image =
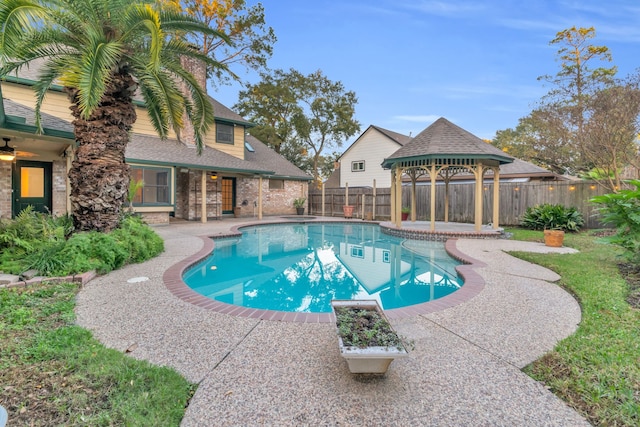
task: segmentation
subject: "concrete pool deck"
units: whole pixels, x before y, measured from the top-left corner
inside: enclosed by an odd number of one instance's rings
[[[570,248],[547,248],[544,244],[506,240],[461,239],[454,242],[456,249],[466,256],[482,262],[474,269],[485,282],[482,290],[473,298],[447,309],[391,320],[398,331],[416,344],[408,358],[394,361],[385,377],[351,375],[338,350],[334,324],[328,323],[307,323],[274,321],[230,315],[202,308],[174,296],[162,280],[166,270],[200,251],[204,241],[197,236],[227,234],[231,228],[247,221],[236,219],[205,223],[179,223],[154,228],[165,241],[165,252],[147,263],[132,265],[89,281],[77,296],[77,324],[90,329],[103,344],[121,351],[129,350],[132,357],[171,367],[199,385],[182,422],[182,426],[315,426],[322,425],[355,426],[425,425],[432,426],[515,426],[588,426],[587,421],[520,369],[552,349],[557,341],[573,333],[580,321],[580,305],[566,292],[551,282],[560,279],[553,271],[508,256],[504,250],[568,253]]]

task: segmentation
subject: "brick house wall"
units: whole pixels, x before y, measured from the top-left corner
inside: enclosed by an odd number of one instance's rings
[[[291,215],[297,213],[293,205],[293,200],[302,197],[308,197],[308,183],[303,181],[284,180],[284,189],[269,189],[269,179],[263,179],[262,184],[262,189],[263,205],[262,212],[264,216],[277,215]],[[259,188],[259,179],[255,178],[237,178],[237,191],[236,204],[241,207],[241,217],[248,217],[254,215],[254,203],[257,204]],[[247,200],[246,206],[242,206],[243,201]],[[255,210],[257,216],[257,207]]]
[[[12,163],[10,162],[0,161],[0,218],[5,219],[10,219],[12,215],[11,209],[12,191]]]
[[[67,215],[67,163],[65,159],[61,161],[52,161],[52,214],[55,216]]]

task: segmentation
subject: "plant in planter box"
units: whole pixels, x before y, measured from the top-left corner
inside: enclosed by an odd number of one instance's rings
[[[332,300],[332,307],[335,312],[341,356],[347,360],[350,372],[355,373],[385,373],[392,361],[396,358],[406,357],[408,353],[404,342],[400,336],[394,331],[380,307],[375,300]]]
[[[409,215],[411,212],[411,208],[406,206],[401,208],[401,219],[403,220],[407,220]]]
[[[297,211],[298,216],[299,215],[302,215],[304,212],[304,205],[306,201],[306,198],[302,197],[303,198],[298,198],[294,199],[293,204]]]

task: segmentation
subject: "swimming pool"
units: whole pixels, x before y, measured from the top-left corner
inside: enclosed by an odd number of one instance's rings
[[[183,276],[184,282],[193,290],[206,297],[229,304],[259,309],[292,312],[325,313],[331,312],[330,300],[335,299],[376,299],[385,310],[432,301],[455,292],[464,284],[454,268],[461,263],[448,256],[441,242],[409,240],[383,234],[376,224],[330,223],[303,223],[297,224],[273,224],[243,228],[241,238],[216,239],[213,253],[207,258],[188,269]]]

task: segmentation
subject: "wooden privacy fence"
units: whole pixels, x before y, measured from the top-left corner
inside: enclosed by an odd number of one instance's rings
[[[522,216],[528,207],[546,203],[563,205],[567,207],[574,207],[583,214],[585,221],[584,228],[599,228],[603,226],[599,219],[598,206],[589,202],[589,198],[609,192],[596,183],[588,181],[560,181],[551,182],[500,183],[499,210],[500,225],[519,225]],[[369,219],[389,220],[391,211],[390,188],[376,188],[375,211],[374,213],[373,188],[348,188],[349,204],[355,206],[353,217]],[[474,203],[475,183],[450,183],[449,188],[449,222],[474,223]],[[343,205],[345,205],[345,189],[325,189],[324,212],[325,216],[343,216]],[[429,220],[430,200],[430,184],[416,186],[416,210],[417,220],[425,221]],[[485,183],[483,190],[483,224],[491,223],[493,216],[493,183]],[[312,191],[309,195],[309,214],[322,215],[322,191]],[[436,221],[444,221],[444,208],[445,186],[438,184],[436,188]],[[403,185],[402,192],[403,206],[410,207],[411,185]]]

